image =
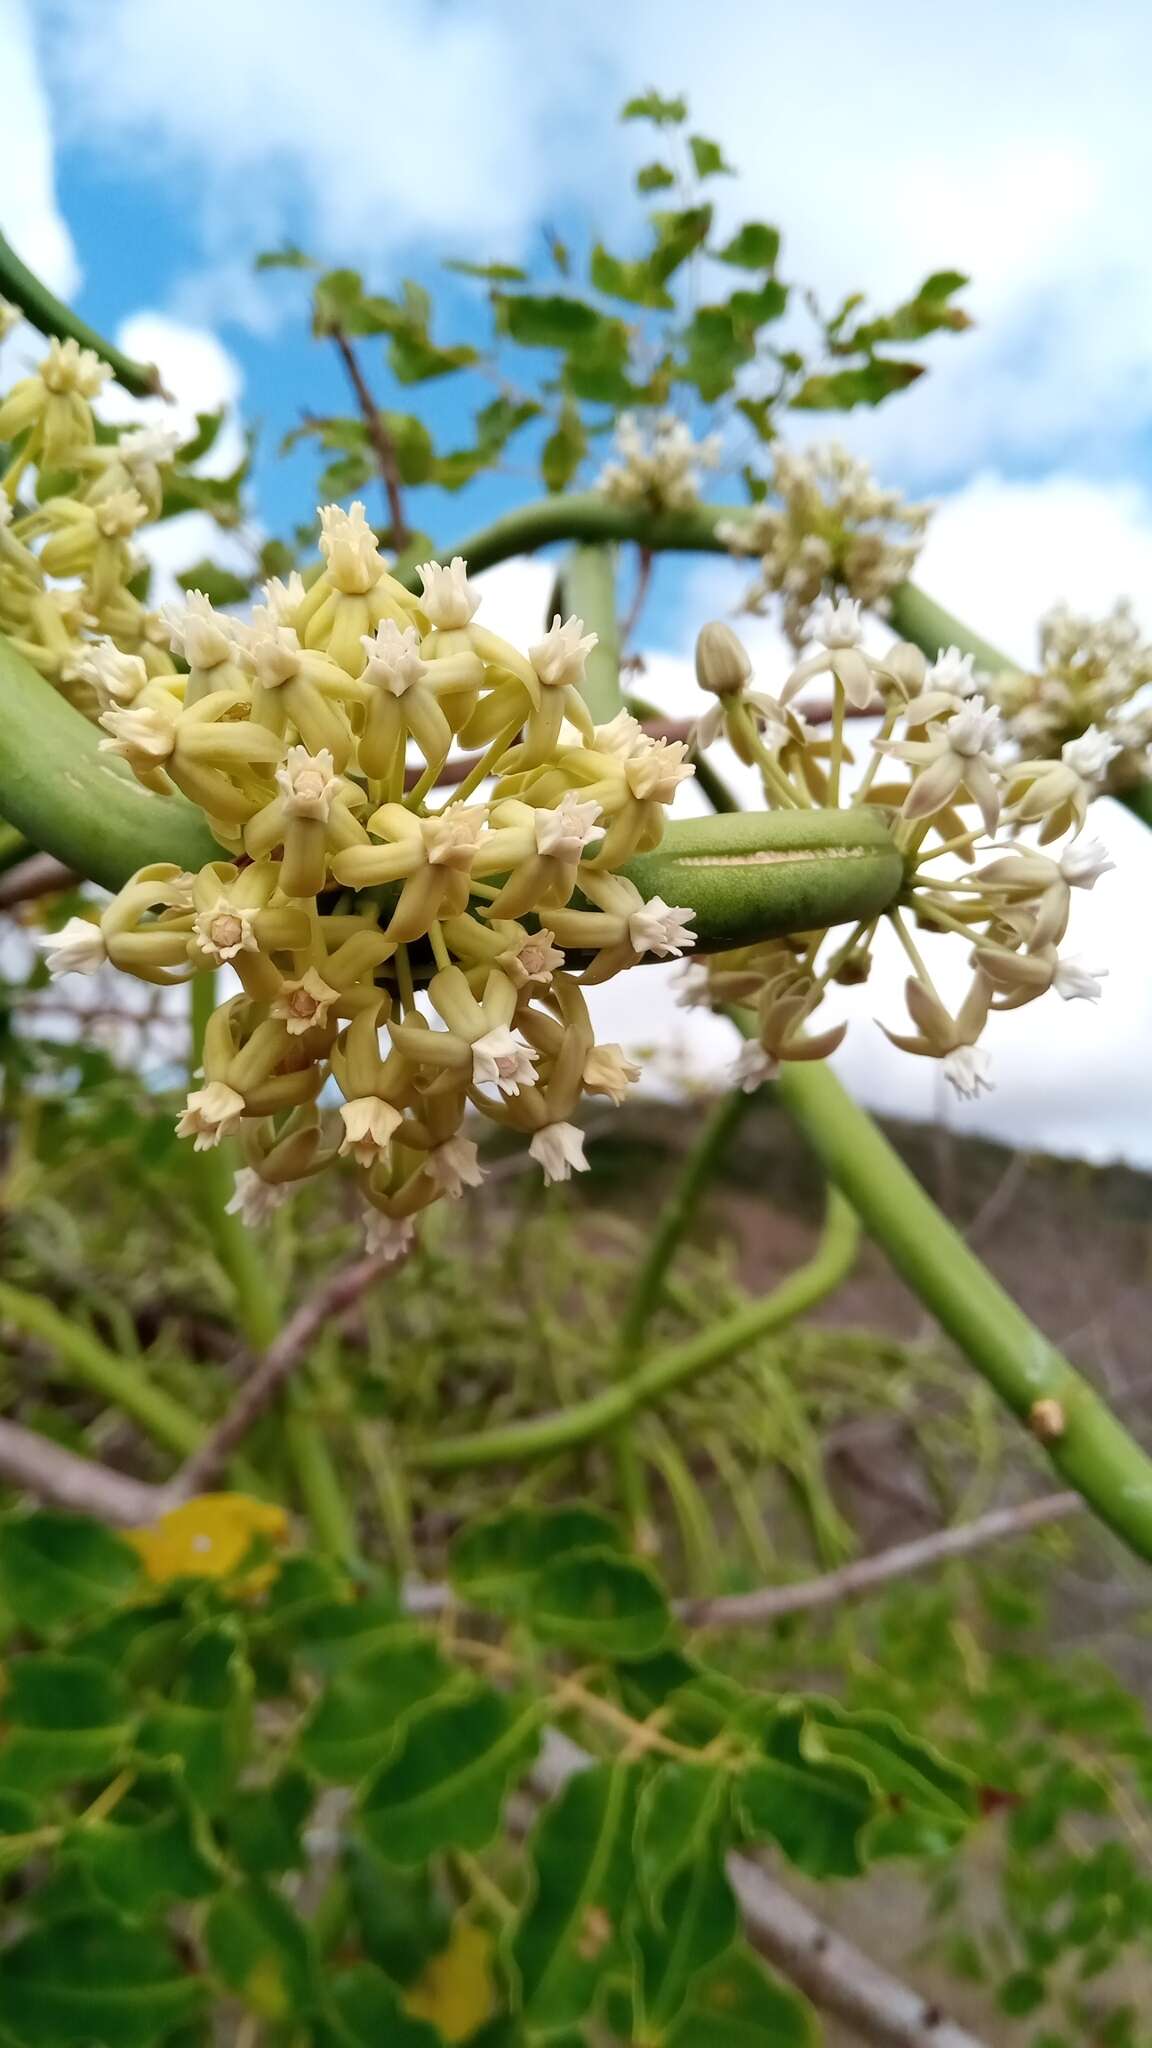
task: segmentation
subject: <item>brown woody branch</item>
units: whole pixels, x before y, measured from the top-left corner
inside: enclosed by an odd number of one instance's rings
[[[395,443],[365,378],[355,351],[347,334],[337,325],[326,329],[339,353],[357,401],[369,441],[374,452],[387,497],[391,526],[391,544],[398,553],[406,547],[410,534],[404,511],[402,485]]]
[[[81,879],[75,872],[49,854],[36,853],[0,875],[0,910],[12,909],[24,902],[77,885]]]

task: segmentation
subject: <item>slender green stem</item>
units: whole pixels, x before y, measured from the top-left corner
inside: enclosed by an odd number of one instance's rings
[[[661,1351],[643,1363],[636,1372],[564,1411],[461,1437],[442,1437],[405,1446],[404,1458],[408,1469],[434,1471],[466,1469],[552,1456],[606,1436],[622,1422],[808,1311],[837,1287],[851,1269],[858,1241],[858,1226],[852,1209],[834,1190],[830,1192],[824,1228],[815,1255],[768,1296],[746,1305],[683,1343]]]
[[[829,1173],[899,1272],[1010,1409],[1027,1424],[1036,1418],[1036,1402],[1053,1403],[1037,1436],[1054,1467],[1098,1515],[1137,1554],[1152,1561],[1152,1462],[1095,1392],[1002,1289],[934,1205],[865,1111],[858,1107],[826,1066],[797,1062],[784,1068],[776,1090]],[[1049,1435],[1054,1418],[1062,1433]]]
[[[354,1517],[341,1485],[335,1465],[304,1393],[295,1382],[289,1389],[283,1425],[285,1441],[308,1518],[320,1548],[335,1557],[350,1558],[357,1553],[357,1537]]]
[[[135,397],[163,395],[163,386],[157,366],[138,363],[112,345],[54,296],[35,274],[21,260],[0,234],[0,294],[19,307],[29,321],[45,336],[74,339],[83,346],[93,349],[111,368],[117,381]]]
[[[916,645],[932,661],[947,647],[956,646],[962,654],[973,654],[977,666],[994,674],[1017,671],[1020,665],[976,634],[911,582],[899,586],[893,595],[889,617],[890,624],[900,636]]]
[[[136,1363],[117,1356],[89,1331],[62,1314],[49,1303],[5,1281],[0,1284],[0,1317],[48,1346],[66,1363],[75,1379],[124,1411],[158,1444],[182,1457],[197,1449],[203,1434],[202,1425],[193,1413],[157,1387],[150,1384]]]

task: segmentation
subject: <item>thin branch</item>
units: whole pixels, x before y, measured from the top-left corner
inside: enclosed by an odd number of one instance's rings
[[[169,1490],[183,1498],[198,1491],[221,1471],[239,1444],[268,1409],[321,1330],[331,1321],[338,1321],[396,1261],[394,1255],[373,1254],[337,1271],[299,1305],[257,1364],[227,1412],[176,1473]]]
[[[140,1481],[72,1453],[43,1436],[11,1421],[0,1420],[0,1481],[31,1495],[37,1502],[88,1515],[117,1526],[134,1526],[153,1521],[168,1503],[165,1489]]]
[[[632,640],[643,612],[651,586],[654,563],[654,555],[651,548],[641,545],[639,549],[636,579],[631,604],[619,632],[619,642],[623,659],[627,660]]]
[[[986,2048],[986,2044],[949,2019],[918,1992],[888,1972],[830,1928],[749,1857],[733,1853],[726,1861],[749,1941],[821,2009],[847,2024],[877,2048]],[[553,1799],[574,1776],[593,1762],[589,1754],[560,1732],[548,1730],[530,1782],[538,1799]]]
[[[0,876],[0,910],[12,908],[22,903],[78,885],[81,878],[70,868],[50,854],[37,853],[22,861]]]
[[[361,412],[368,438],[375,454],[387,497],[391,526],[391,544],[398,553],[405,548],[410,537],[404,510],[401,479],[395,445],[385,420],[364,377],[358,358],[349,338],[338,325],[327,329],[340,355]]]

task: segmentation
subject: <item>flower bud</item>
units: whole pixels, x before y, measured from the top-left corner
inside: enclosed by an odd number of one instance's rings
[[[744,645],[731,627],[722,621],[713,620],[705,624],[698,634],[695,652],[696,677],[701,688],[721,697],[740,694],[752,674],[752,665]]]

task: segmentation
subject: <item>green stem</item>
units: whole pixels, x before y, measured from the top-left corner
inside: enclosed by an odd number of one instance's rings
[[[1063,1433],[1042,1442],[1053,1466],[1105,1523],[1141,1557],[1152,1560],[1152,1463],[1101,1399],[998,1284],[938,1210],[865,1111],[858,1107],[825,1065],[788,1064],[775,1087],[827,1171],[899,1272],[1005,1403],[1027,1425],[1038,1401],[1052,1402],[1063,1419]]]
[[[339,1480],[336,1468],[306,1397],[295,1384],[288,1391],[283,1433],[305,1509],[321,1550],[345,1559],[355,1556],[357,1549],[355,1522]]]
[[[431,1471],[457,1470],[552,1456],[603,1437],[633,1415],[811,1309],[837,1287],[851,1269],[858,1241],[857,1219],[849,1205],[832,1190],[821,1240],[813,1257],[768,1296],[747,1305],[687,1341],[656,1354],[626,1378],[564,1411],[461,1437],[441,1437],[405,1446],[405,1463],[409,1469]]]
[[[36,275],[21,260],[0,234],[0,294],[19,307],[29,321],[45,336],[74,339],[83,346],[93,349],[111,368],[117,381],[135,397],[165,395],[159,371],[154,365],[143,365],[128,357],[107,341],[52,294]]]
[[[608,723],[622,707],[620,676],[620,646],[616,596],[616,556],[612,547],[591,545],[574,548],[562,563],[559,580],[559,596],[564,612],[577,614],[587,630],[596,631],[599,641],[586,660],[583,694],[596,724]]]
[[[1021,665],[978,636],[911,582],[899,586],[893,595],[888,621],[900,637],[913,643],[931,660],[949,646],[956,646],[962,654],[973,654],[977,667],[995,674],[1017,671]]]
[[[748,517],[748,506],[700,506],[676,513],[653,513],[642,507],[616,504],[594,492],[555,495],[517,508],[438,554],[442,562],[461,552],[474,573],[505,560],[559,541],[609,544],[632,541],[655,552],[727,552],[726,544],[716,537],[717,524]],[[414,590],[418,583],[413,570],[409,583]]]
[[[0,1284],[0,1317],[49,1346],[64,1360],[77,1380],[128,1414],[156,1443],[183,1457],[195,1450],[202,1439],[203,1427],[193,1412],[147,1381],[137,1365],[112,1353],[89,1330],[67,1318],[47,1302],[5,1281]]]

